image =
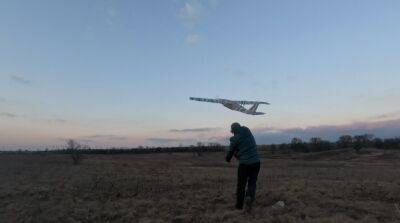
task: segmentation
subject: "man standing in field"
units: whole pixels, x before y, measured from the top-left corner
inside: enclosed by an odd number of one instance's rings
[[[239,161],[238,174],[237,181],[236,202],[235,209],[243,209],[244,199],[249,212],[253,203],[255,199],[256,183],[258,175],[260,168],[260,161],[255,140],[250,130],[246,127],[242,126],[238,123],[233,123],[231,126],[231,132],[233,135],[230,139],[230,145],[226,155],[226,161],[229,162],[234,155]],[[247,192],[246,189],[246,183],[247,185]]]

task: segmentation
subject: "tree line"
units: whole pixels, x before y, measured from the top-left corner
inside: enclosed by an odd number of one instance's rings
[[[171,153],[184,152],[193,153],[199,157],[204,152],[217,152],[224,151],[225,147],[220,144],[216,143],[210,143],[206,144],[199,142],[196,146],[192,145],[190,146],[168,147],[146,147],[140,146],[136,148],[116,148],[98,149],[94,149],[88,146],[83,146],[78,143],[74,140],[67,140],[67,145],[64,149],[51,150],[45,151],[53,154],[71,154],[75,156],[75,154],[137,154],[160,153]]]
[[[363,134],[361,135],[344,135],[340,136],[336,142],[333,142],[316,137],[310,138],[309,142],[305,142],[301,139],[296,137],[292,139],[290,143],[274,144],[267,146],[272,152],[281,151],[306,152],[316,152],[329,150],[336,149],[353,149],[358,152],[364,148],[391,149],[400,149],[400,137],[382,139],[371,134]]]
[[[391,149],[400,149],[400,137],[382,139],[371,134],[364,134],[355,136],[347,135],[340,136],[336,142],[333,142],[316,137],[311,138],[308,142],[296,137],[292,139],[290,143],[264,145],[260,145],[258,149],[270,151],[273,153],[278,152],[314,152],[325,151],[335,149],[344,149],[344,148],[357,150],[357,152],[364,148]],[[74,160],[80,160],[79,156],[82,154],[137,154],[160,153],[167,153],[188,152],[198,156],[200,156],[205,152],[218,152],[225,151],[227,147],[218,143],[210,143],[206,144],[200,142],[196,145],[173,147],[146,147],[140,146],[136,148],[118,148],[96,149],[86,145],[81,145],[73,140],[68,140],[65,146],[58,149],[52,150],[32,151],[28,150],[8,151],[1,151],[0,153],[11,153],[16,154],[20,153],[47,154],[71,154]]]

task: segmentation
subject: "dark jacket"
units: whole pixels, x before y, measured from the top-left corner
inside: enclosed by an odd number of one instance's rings
[[[260,162],[259,156],[257,152],[257,148],[255,140],[251,132],[247,127],[243,126],[239,126],[232,130],[234,135],[230,139],[230,145],[226,155],[226,161],[229,162],[234,155],[238,159],[240,164],[251,164],[255,163]]]

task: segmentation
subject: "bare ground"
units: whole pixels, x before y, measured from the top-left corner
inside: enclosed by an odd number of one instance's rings
[[[130,155],[87,155],[80,165],[73,165],[70,157],[66,155],[0,155],[0,222],[177,222],[349,222],[400,222],[400,211],[395,207],[400,205],[400,152],[371,150],[367,150],[359,154],[345,150],[339,150],[305,155],[277,155],[263,154],[262,166],[258,182],[257,200],[252,213],[247,213],[233,210],[234,202],[237,163],[225,164],[222,153],[207,153],[200,157],[189,153]],[[279,200],[285,201],[285,207],[276,209],[271,206]]]

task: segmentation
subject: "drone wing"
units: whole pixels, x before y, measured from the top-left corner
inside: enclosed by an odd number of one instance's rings
[[[222,102],[218,99],[215,99],[201,98],[190,97],[190,100],[192,100],[204,102],[216,103],[220,103]]]
[[[248,105],[252,104],[250,105],[259,104],[264,104],[268,105],[271,103],[259,101],[234,101],[237,102],[239,104],[244,105]]]

